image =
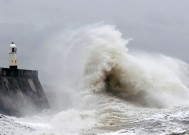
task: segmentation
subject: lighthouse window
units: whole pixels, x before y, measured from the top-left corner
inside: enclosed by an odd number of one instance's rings
[[[12,48],[12,52],[15,52],[15,48]]]

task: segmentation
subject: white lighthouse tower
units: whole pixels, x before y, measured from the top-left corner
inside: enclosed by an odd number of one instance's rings
[[[10,53],[9,51],[10,59],[10,66],[9,67],[13,69],[17,69],[17,48],[15,44],[14,43],[13,41],[12,44],[10,46]]]

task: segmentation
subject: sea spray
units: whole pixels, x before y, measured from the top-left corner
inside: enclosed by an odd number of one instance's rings
[[[77,133],[84,129],[89,129],[93,127],[97,121],[96,120],[96,116],[95,113],[97,112],[92,110],[88,111],[84,111],[72,109],[70,110],[64,111],[59,113],[54,117],[52,121],[52,125],[59,131],[62,133],[66,134],[64,135],[68,135],[79,134]]]
[[[110,92],[114,95],[120,97],[125,100],[142,105],[152,107],[157,107],[176,106],[185,103],[185,101],[188,101],[189,93],[188,87],[186,81],[189,80],[187,74],[188,71],[183,69],[188,69],[188,65],[181,61],[180,60],[161,55],[148,54],[137,53],[137,55],[128,52],[127,45],[128,41],[123,39],[121,34],[114,27],[100,26],[94,29],[93,28],[88,30],[90,42],[91,47],[90,54],[88,58],[88,62],[85,68],[85,74],[84,78],[87,79],[85,83],[90,91],[93,91],[94,93],[105,92]]]
[[[101,132],[98,130],[118,130],[129,125],[126,124],[142,120],[153,112],[160,111],[153,108],[164,108],[182,105],[188,103],[189,90],[188,89],[188,65],[180,60],[159,54],[135,52],[128,50],[128,46],[129,40],[123,39],[121,32],[118,31],[115,26],[100,24],[95,24],[69,30],[65,34],[61,34],[54,39],[50,39],[50,40],[43,49],[50,55],[45,56],[44,62],[47,68],[43,70],[50,74],[51,80],[54,81],[57,86],[59,91],[66,91],[69,101],[70,108],[61,112],[54,116],[52,122],[52,126],[63,133],[67,132],[74,133],[82,131],[95,129],[94,133]],[[61,95],[59,100],[55,99],[63,105],[64,94],[58,94]],[[69,119],[73,120],[74,124],[73,128],[64,128],[72,125]],[[57,62],[57,58],[61,58],[61,60]],[[83,113],[86,116],[83,120]],[[56,86],[53,91],[56,92]]]

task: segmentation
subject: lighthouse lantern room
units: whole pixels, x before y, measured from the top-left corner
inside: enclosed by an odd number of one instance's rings
[[[13,41],[12,44],[10,46],[10,53],[9,51],[10,58],[9,67],[12,69],[17,69],[17,48],[15,44],[14,43]]]

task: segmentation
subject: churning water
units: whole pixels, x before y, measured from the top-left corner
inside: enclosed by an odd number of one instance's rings
[[[56,83],[59,90],[66,91],[66,94],[69,95],[69,101],[67,101],[70,106],[59,113],[33,118],[14,119],[17,121],[31,126],[35,131],[30,134],[43,134],[48,135],[52,134],[59,135],[70,135],[74,134],[93,135],[97,134],[104,135],[124,134],[129,135],[146,135],[183,134],[187,134],[189,125],[189,68],[187,64],[180,60],[159,54],[155,54],[138,52],[132,52],[128,49],[129,39],[123,39],[122,35],[114,26],[101,24],[96,24],[66,31],[65,33],[52,41],[48,41],[48,45],[45,46],[47,52],[49,52],[47,57],[46,65],[49,64],[48,68],[52,67],[53,71],[54,79],[57,79]],[[58,64],[57,57],[63,60]],[[65,104],[63,100],[58,102]],[[55,71],[63,71],[60,73]]]

